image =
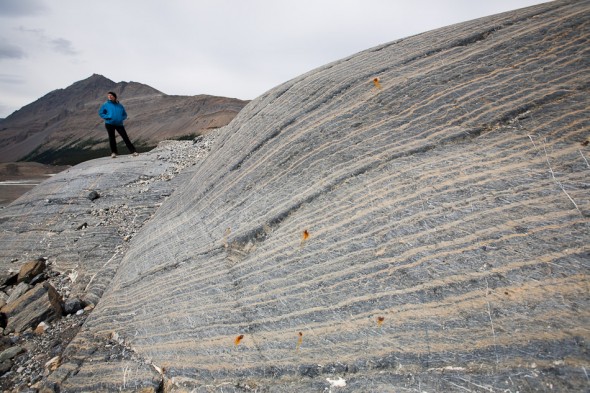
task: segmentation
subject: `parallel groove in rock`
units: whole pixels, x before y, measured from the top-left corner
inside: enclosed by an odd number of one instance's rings
[[[329,388],[325,377],[344,377],[352,391],[365,391],[370,386],[447,391],[485,386],[492,390],[512,389],[526,391],[550,384],[559,390],[582,390],[587,382],[581,369],[589,366],[587,354],[590,320],[588,291],[590,212],[588,149],[581,144],[589,137],[588,75],[589,1],[558,1],[398,40],[324,66],[275,88],[249,104],[224,131],[217,145],[183,190],[165,202],[134,242],[85,328],[100,338],[115,329],[138,354],[165,369],[165,376],[190,388],[239,387],[248,380],[269,391],[291,391],[304,386],[319,391]],[[91,382],[73,376],[67,382],[81,390]],[[99,379],[110,372],[108,364],[95,367]],[[382,89],[373,86],[374,77],[379,77]]]

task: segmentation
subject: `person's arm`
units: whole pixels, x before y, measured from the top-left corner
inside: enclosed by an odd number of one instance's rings
[[[105,120],[110,120],[111,116],[105,103],[100,108],[98,114],[99,112],[99,116]]]
[[[122,120],[126,120],[127,118],[127,114],[125,109],[123,106],[122,115]]]

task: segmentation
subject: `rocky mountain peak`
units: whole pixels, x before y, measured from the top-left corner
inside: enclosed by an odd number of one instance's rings
[[[102,89],[111,87],[117,84],[116,83],[102,75],[96,73],[83,80],[74,83],[69,87],[65,90],[72,88],[93,89]]]
[[[0,162],[7,162],[23,160],[40,162],[46,164],[75,164],[88,159],[107,154],[107,144],[101,119],[97,115],[98,106],[106,100],[107,91],[115,91],[126,108],[130,118],[128,121],[130,136],[138,142],[141,150],[152,148],[161,140],[191,136],[205,133],[209,130],[229,123],[247,102],[231,98],[207,96],[169,96],[150,86],[137,82],[115,82],[99,74],[94,74],[84,80],[78,81],[65,88],[52,91],[15,112],[2,121],[0,129]],[[161,124],[168,124],[167,129],[162,129]]]

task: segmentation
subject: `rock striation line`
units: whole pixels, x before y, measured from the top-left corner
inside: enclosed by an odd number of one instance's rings
[[[0,211],[0,304],[9,303],[2,310],[5,341],[23,343],[26,349],[14,363],[0,368],[2,389],[18,389],[37,381],[38,359],[49,353],[62,364],[52,375],[56,380],[65,370],[66,376],[74,363],[75,372],[83,360],[93,359],[84,353],[119,362],[131,362],[136,369],[137,363],[131,359],[129,350],[117,340],[101,337],[93,348],[89,339],[79,339],[90,349],[81,352],[77,346],[75,355],[66,354],[62,360],[63,350],[72,338],[72,321],[75,325],[86,316],[69,317],[82,306],[91,311],[109,285],[132,239],[163,202],[185,183],[209,150],[216,132],[192,141],[162,141],[157,148],[138,157],[120,156],[114,160],[109,157],[84,163],[63,172],[47,180]],[[65,308],[48,307],[54,291],[43,291],[43,284],[38,284],[33,288],[24,282],[12,289],[11,276],[16,280],[29,280],[26,276],[21,277],[23,270],[36,281],[42,275],[49,275]],[[34,264],[38,259],[51,265],[51,272],[39,275]],[[49,329],[49,333],[37,336],[35,327],[41,320]],[[157,388],[162,379],[150,366],[144,375],[155,375]],[[86,389],[95,390],[96,386],[89,382]],[[16,289],[24,286],[24,295]],[[146,386],[155,385],[148,379]],[[21,266],[23,261],[34,260]],[[48,387],[60,386],[53,383]]]
[[[293,391],[330,389],[329,380],[344,379],[350,391],[401,389],[446,391],[469,390],[582,390],[587,387],[588,283],[590,200],[588,190],[588,65],[589,3],[560,1],[459,24],[370,49],[288,81],[250,103],[224,131],[211,155],[193,176],[185,190],[163,205],[124,257],[112,284],[86,326],[98,336],[114,329],[138,351],[161,367],[168,389]]]

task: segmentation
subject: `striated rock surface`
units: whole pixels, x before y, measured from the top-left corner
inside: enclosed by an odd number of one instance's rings
[[[588,270],[590,261],[589,124],[589,63],[590,1],[558,1],[443,28],[376,47],[310,72],[276,87],[247,105],[229,125],[220,130],[209,156],[196,167],[185,167],[170,183],[152,182],[141,196],[141,175],[153,180],[163,172],[146,154],[144,168],[130,158],[116,163],[105,159],[79,165],[46,182],[2,211],[1,261],[33,259],[45,245],[49,262],[78,274],[74,292],[96,306],[61,357],[60,365],[42,381],[45,388],[62,391],[248,391],[271,392],[326,391],[511,391],[583,391],[588,389],[590,305]],[[108,219],[114,209],[126,218],[118,223]],[[131,228],[138,227],[128,242],[120,228]],[[86,195],[96,189],[100,197],[91,201]]]
[[[32,385],[38,386],[45,370],[55,371],[62,362],[61,358],[67,345],[78,332],[111,280],[137,231],[147,222],[164,200],[185,183],[208,152],[217,132],[213,132],[194,141],[164,141],[155,149],[138,157],[121,155],[117,159],[105,158],[78,165],[53,177],[0,211],[0,304],[7,303],[0,310],[0,325],[5,328],[5,339],[27,350],[12,361],[0,362],[0,389],[20,388]],[[51,311],[47,296],[38,297],[34,289],[41,291],[43,284],[51,284],[63,301],[63,316],[43,311]],[[130,351],[116,341],[103,340],[101,359],[123,359]],[[17,283],[19,273],[34,272],[38,261],[46,261],[47,270],[31,279],[31,286],[25,282]],[[71,357],[67,357],[63,369],[67,369]],[[40,280],[48,280],[42,284],[35,284]],[[35,324],[41,320],[41,328]]]

